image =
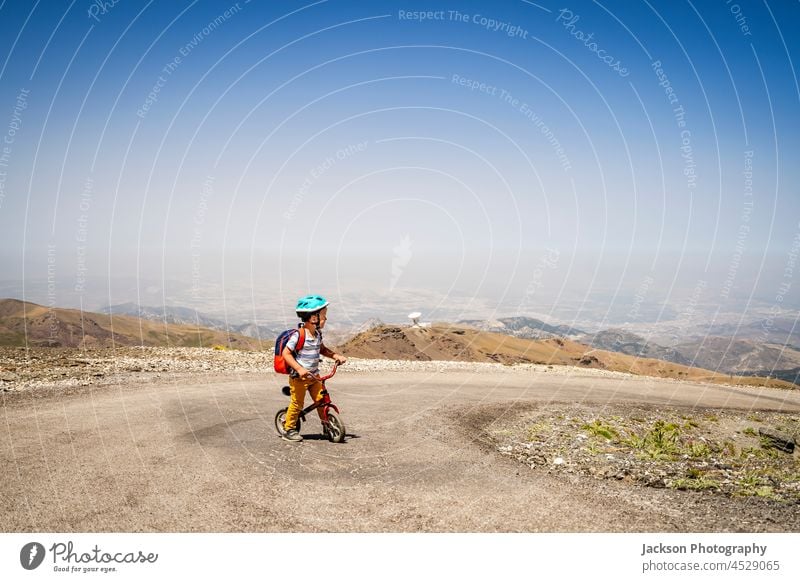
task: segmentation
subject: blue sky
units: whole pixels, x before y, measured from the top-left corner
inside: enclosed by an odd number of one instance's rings
[[[600,289],[635,289],[650,273],[668,293],[675,280],[690,289],[699,278],[708,279],[711,296],[774,295],[800,229],[797,159],[800,100],[797,77],[799,5],[794,2],[320,2],[5,2],[0,3],[0,128],[7,142],[0,194],[0,224],[5,242],[0,261],[7,280],[46,278],[48,244],[57,258],[59,302],[71,303],[88,289],[105,293],[103,280],[119,277],[169,278],[198,285],[223,279],[279,286],[289,297],[306,287],[346,294],[366,286],[384,292],[420,288],[514,302],[536,281],[536,264],[551,248],[561,257],[549,289],[557,300],[564,287],[584,296]]]

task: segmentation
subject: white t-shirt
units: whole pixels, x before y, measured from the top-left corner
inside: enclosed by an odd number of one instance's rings
[[[321,330],[318,330],[314,336],[306,329],[305,340],[303,346],[299,353],[295,353],[294,356],[298,363],[306,369],[315,374],[318,372],[322,342],[322,337]],[[291,336],[286,345],[290,351],[294,352],[299,339],[299,330]],[[296,375],[293,369],[291,375]]]

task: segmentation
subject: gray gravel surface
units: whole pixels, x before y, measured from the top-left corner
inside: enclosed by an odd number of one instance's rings
[[[0,531],[219,531],[314,532],[457,531],[484,532],[799,531],[798,508],[754,498],[720,498],[705,493],[646,488],[612,480],[601,481],[578,474],[551,474],[526,467],[498,451],[487,435],[535,406],[560,402],[605,407],[613,403],[634,402],[647,405],[800,412],[800,396],[795,392],[694,384],[572,368],[518,367],[448,363],[349,362],[328,385],[350,433],[345,444],[336,445],[322,439],[316,418],[302,426],[306,441],[296,445],[277,438],[272,417],[288,401],[279,391],[285,379],[265,370],[263,355],[259,366],[243,365],[243,372],[226,372],[215,366],[202,374],[197,371],[117,372],[116,376],[81,386],[65,380],[13,388],[2,396],[0,455],[4,469],[0,483]]]
[[[262,375],[272,370],[273,352],[271,348],[262,352],[197,348],[124,347],[83,350],[71,348],[18,348],[0,347],[0,392],[55,391],[63,394],[75,388],[168,380],[184,377],[190,379],[197,374],[253,374]],[[436,361],[371,360],[350,358],[347,369],[350,373],[392,371],[447,372],[468,370],[496,374],[506,374],[521,371],[547,373],[552,375],[622,377],[631,375],[595,369],[527,364],[508,366],[497,363],[475,363]]]

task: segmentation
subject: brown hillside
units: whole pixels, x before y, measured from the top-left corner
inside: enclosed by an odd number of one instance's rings
[[[435,324],[430,327],[379,326],[359,334],[340,348],[343,354],[357,357],[402,360],[441,360],[483,362],[496,362],[505,364],[524,363],[581,366],[650,376],[707,382],[744,384],[794,389],[796,385],[780,380],[755,377],[737,377],[655,359],[640,358],[620,353],[597,350],[582,344],[559,338],[531,340],[471,328],[444,324]]]
[[[759,370],[791,369],[800,367],[800,351],[788,345],[772,344],[766,342],[747,339],[737,339],[729,337],[715,337],[711,336],[676,346],[676,350],[695,360],[697,365],[715,369],[732,370],[736,371]]]
[[[146,346],[209,347],[216,345],[244,349],[259,349],[257,340],[236,334],[187,325],[166,324],[122,315],[113,316],[71,309],[52,308],[12,299],[2,299],[0,303],[0,346],[21,346],[26,345],[48,347],[77,347],[81,348],[142,345]]]

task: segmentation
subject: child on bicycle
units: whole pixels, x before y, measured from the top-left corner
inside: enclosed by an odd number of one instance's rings
[[[296,422],[303,408],[305,393],[307,389],[315,403],[320,399],[323,385],[316,377],[318,372],[320,356],[332,358],[340,365],[346,363],[346,358],[326,347],[323,342],[321,331],[327,321],[327,307],[329,303],[324,297],[316,295],[308,295],[299,299],[296,306],[296,314],[301,320],[301,325],[305,330],[305,340],[300,351],[295,354],[300,332],[293,334],[284,347],[282,355],[291,369],[289,382],[291,400],[286,415],[284,427],[286,431],[283,439],[294,442],[301,442],[303,438],[296,429]],[[322,410],[317,410],[322,419]]]

